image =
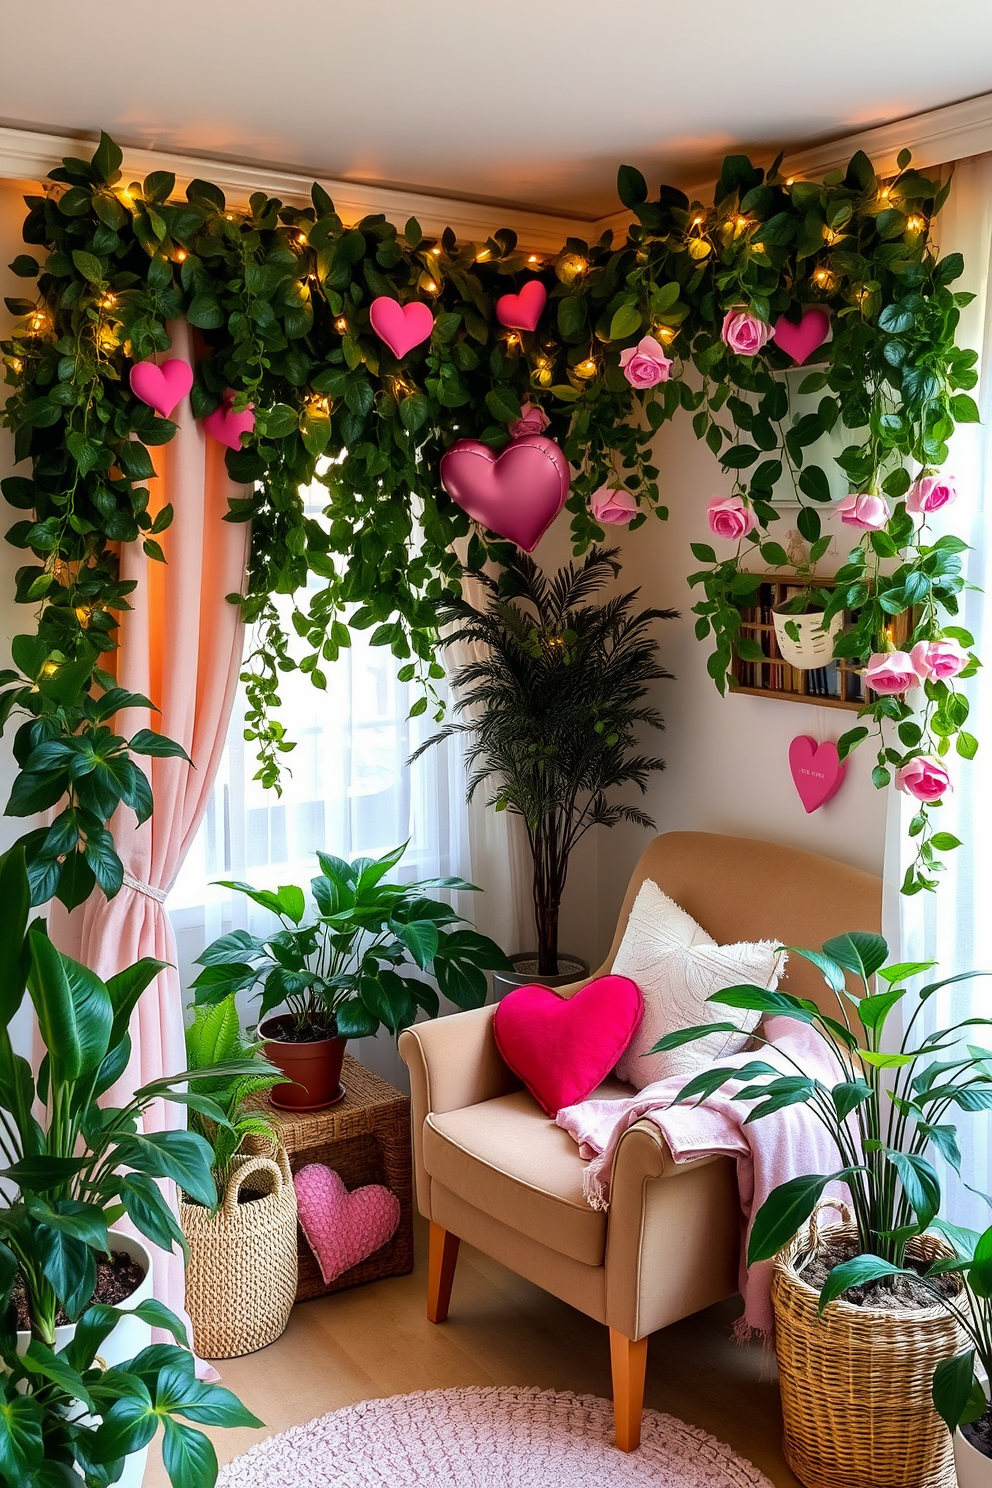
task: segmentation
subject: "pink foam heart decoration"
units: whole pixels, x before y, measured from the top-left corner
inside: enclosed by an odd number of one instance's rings
[[[497,300],[495,308],[496,317],[503,326],[530,332],[536,330],[547,302],[547,291],[541,280],[529,280],[517,294],[509,293],[502,296]]]
[[[203,419],[204,428],[209,435],[220,443],[233,450],[242,449],[241,435],[253,431],[255,423],[254,410],[250,407],[236,413],[228,403],[224,403]]]
[[[809,736],[797,736],[790,745],[789,754],[790,769],[798,794],[808,815],[826,803],[838,790],[845,776],[846,766],[839,758],[836,743],[829,741],[818,745],[816,740]]]
[[[294,1175],[300,1225],[317,1260],[325,1283],[330,1282],[378,1250],[391,1239],[400,1222],[400,1205],[396,1195],[381,1185],[368,1185],[349,1192],[338,1173],[321,1164],[309,1164]]]
[[[558,445],[541,435],[528,435],[516,440],[498,455],[484,443],[468,439],[456,441],[440,460],[440,478],[447,493],[470,517],[530,552],[560,512],[566,500],[571,477],[568,464]]]
[[[548,987],[534,985],[516,989],[498,1003],[494,1019],[494,1037],[503,1060],[521,1079],[544,1110],[553,1117],[563,1107],[586,1099],[611,1071],[627,1047],[642,1017],[643,1003],[639,987],[627,977],[609,975],[596,979],[567,999]]]
[[[401,358],[416,346],[431,337],[434,325],[434,317],[430,307],[420,301],[412,301],[404,305],[388,296],[380,296],[373,301],[370,308],[370,319],[373,330],[392,351],[397,358]]]
[[[135,395],[163,418],[169,418],[192,388],[194,377],[192,366],[180,359],[170,358],[159,365],[152,361],[146,361],[133,365],[130,372],[130,386]]]
[[[826,342],[830,333],[830,316],[828,311],[818,305],[805,308],[801,322],[797,325],[781,315],[774,325],[772,336],[776,344],[791,357],[798,366],[804,363],[813,352]]]

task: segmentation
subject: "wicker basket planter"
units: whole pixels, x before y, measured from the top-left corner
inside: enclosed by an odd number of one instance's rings
[[[954,1318],[940,1307],[885,1311],[835,1301],[820,1320],[817,1314],[818,1292],[801,1279],[802,1263],[816,1241],[805,1231],[776,1260],[772,1288],[784,1426],[784,1453],[790,1468],[807,1488],[956,1488],[951,1436],[931,1404],[931,1381],[936,1363],[964,1349],[964,1336]],[[909,1243],[908,1254],[932,1260],[952,1253],[937,1237],[925,1235]],[[856,1235],[853,1225],[827,1225],[818,1234],[823,1242]]]
[[[250,1156],[238,1162],[217,1213],[180,1199],[180,1221],[190,1249],[186,1275],[186,1305],[192,1322],[194,1351],[205,1358],[230,1358],[254,1352],[274,1341],[285,1329],[297,1291],[297,1209],[295,1192],[285,1150],[280,1147],[274,1157]],[[246,1202],[241,1201],[242,1190],[259,1195]]]

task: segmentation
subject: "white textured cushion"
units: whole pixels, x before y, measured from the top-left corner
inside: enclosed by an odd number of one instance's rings
[[[669,1076],[690,1075],[724,1057],[741,1051],[761,1015],[708,1003],[709,996],[733,985],[750,984],[774,990],[788,958],[770,941],[720,946],[650,879],[645,881],[638,892],[611,971],[632,979],[641,990],[645,1012],[635,1035],[616,1067],[616,1076],[639,1089]],[[742,1034],[717,1032],[663,1054],[646,1054],[660,1038],[678,1028],[732,1020],[745,1030]]]

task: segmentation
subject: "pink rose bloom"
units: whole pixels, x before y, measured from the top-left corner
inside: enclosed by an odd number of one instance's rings
[[[945,681],[959,674],[969,664],[969,656],[957,642],[952,639],[939,639],[934,641],[922,641],[912,648],[911,657],[914,665],[921,678],[926,680]]]
[[[663,346],[653,336],[644,336],[636,347],[624,349],[620,355],[620,366],[628,382],[635,388],[646,389],[668,380],[674,363],[666,354]]]
[[[939,801],[944,794],[953,789],[948,772],[939,759],[933,756],[916,756],[896,771],[895,778],[896,787],[921,802],[928,803]]]
[[[842,523],[864,531],[880,531],[886,526],[890,516],[888,505],[882,496],[867,494],[851,494],[834,504],[834,510],[840,513]]]
[[[722,325],[721,336],[726,345],[737,354],[745,356],[753,356],[761,350],[770,338],[772,329],[769,324],[750,312],[742,309],[735,309],[727,312]]]
[[[707,518],[710,531],[714,536],[730,540],[740,539],[752,531],[756,524],[756,518],[754,513],[738,495],[726,498],[714,497],[707,506]]]
[[[590,497],[590,511],[599,523],[612,525],[628,525],[638,511],[636,499],[626,490],[604,486]]]
[[[906,499],[906,508],[909,513],[923,515],[938,511],[956,500],[958,494],[954,478],[950,476],[926,475],[917,480],[908,492]]]
[[[877,694],[901,694],[919,685],[920,677],[911,655],[901,651],[873,654],[867,666],[865,674],[865,683]]]
[[[550,420],[539,406],[530,404],[529,400],[523,403],[521,407],[521,415],[518,419],[510,421],[508,425],[508,431],[512,439],[518,439],[527,435],[539,435],[549,426]]]

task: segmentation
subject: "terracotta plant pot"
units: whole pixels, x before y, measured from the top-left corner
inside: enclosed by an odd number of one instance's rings
[[[514,967],[513,973],[493,972],[493,999],[497,1002],[516,988],[529,985],[556,987],[566,986],[583,979],[589,974],[589,964],[582,958],[559,952],[558,960],[560,969],[559,974],[552,976],[539,975],[537,971],[537,952],[513,954],[510,959]]]
[[[266,1019],[259,1027],[259,1036],[265,1040],[263,1052],[266,1058],[284,1071],[288,1083],[275,1086],[269,1098],[277,1108],[294,1111],[317,1110],[333,1104],[345,1095],[340,1079],[346,1040],[343,1036],[309,1041],[292,1041],[284,1036],[292,1028],[292,1021],[286,1014]]]

